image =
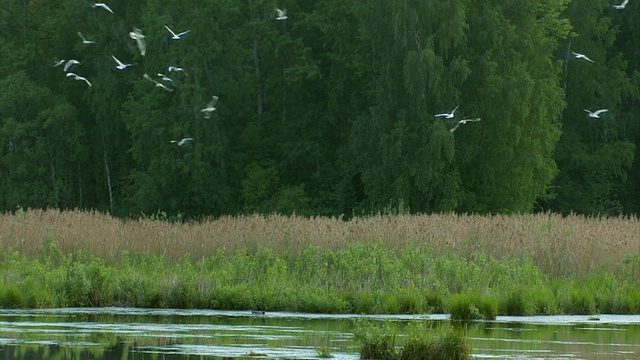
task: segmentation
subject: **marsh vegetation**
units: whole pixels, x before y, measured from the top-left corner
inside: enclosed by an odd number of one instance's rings
[[[322,313],[452,313],[452,317],[462,319],[493,318],[497,315],[640,313],[640,223],[636,217],[600,218],[546,214],[513,216],[431,215],[409,215],[377,216],[344,221],[340,218],[267,216],[223,217],[187,223],[174,223],[156,218],[123,221],[99,213],[29,210],[4,214],[0,220],[0,307],[130,306],[134,307],[280,310]]]

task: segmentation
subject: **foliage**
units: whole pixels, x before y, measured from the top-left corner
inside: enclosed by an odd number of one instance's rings
[[[333,356],[328,348],[323,346],[316,350],[317,352],[317,356],[320,358],[334,358],[334,356]]]
[[[395,335],[392,334],[388,324],[380,327],[374,325],[366,321],[366,319],[358,322],[357,326],[354,332],[354,338],[361,344],[360,357],[362,359],[371,359],[392,360],[397,358],[397,351],[395,341]]]
[[[352,245],[340,250],[309,248],[298,257],[288,253],[278,253],[267,247],[239,250],[233,254],[220,251],[214,256],[205,257],[184,256],[174,261],[153,253],[137,254],[126,252],[117,260],[105,260],[81,248],[65,254],[50,240],[44,240],[37,255],[31,258],[3,246],[0,261],[0,307],[27,307],[124,306],[154,308],[206,308],[230,310],[259,309],[273,311],[292,311],[325,313],[416,314],[449,312],[454,320],[494,319],[498,315],[561,314],[589,314],[606,311],[612,313],[637,313],[640,295],[638,277],[627,277],[625,268],[619,276],[603,268],[583,274],[549,278],[540,276],[537,268],[528,261],[518,262],[507,260],[486,259],[477,253],[468,261],[449,251],[437,256],[427,255],[406,260],[417,249],[393,250],[384,248],[381,244]],[[392,339],[375,338],[373,351],[391,353]],[[487,269],[489,264],[505,273],[503,277],[497,277]],[[428,271],[417,272],[420,267]]]
[[[111,1],[112,14],[77,0],[55,2],[6,0],[0,9],[0,169],[0,211],[13,211],[16,207],[97,210],[128,218],[165,211],[168,218],[186,221],[209,216],[252,214],[345,215],[399,213],[518,213],[549,209],[565,214],[613,215],[638,213],[640,204],[640,87],[637,19],[640,9],[632,3],[621,12],[604,1],[570,0],[387,1],[379,0],[288,0],[279,5],[269,0],[197,0],[188,7],[177,1]],[[62,68],[53,66],[58,59],[77,59],[82,63],[69,70],[87,78],[93,86],[66,77]],[[142,55],[129,33],[137,27],[145,34],[146,54]],[[609,108],[603,119],[586,119],[583,108]],[[212,117],[199,111],[216,95],[220,99]],[[191,32],[178,41],[171,40],[164,26]],[[142,75],[161,81],[160,73],[171,78],[166,92]],[[460,106],[454,119],[435,119],[434,115]],[[275,6],[287,8],[288,20],[275,20]],[[451,132],[459,118],[482,118]],[[587,53],[595,63],[571,58],[570,51]],[[112,55],[134,66],[116,71]],[[185,137],[195,139],[181,146],[170,142]],[[96,43],[82,44],[78,31]],[[168,72],[169,65],[183,67],[184,72]]]
[[[638,8],[624,14],[607,8],[603,2],[598,3],[575,0],[564,12],[573,25],[573,32],[562,47],[567,56],[563,75],[566,93],[567,108],[563,115],[563,134],[555,152],[555,159],[562,170],[553,185],[553,199],[550,203],[552,209],[565,213],[573,211],[585,214],[617,214],[636,211],[627,205],[636,185],[631,185],[635,180],[630,179],[633,173],[632,167],[639,165],[636,158],[638,134],[636,104],[640,94],[639,89],[631,80],[637,70],[630,66],[622,49],[615,43],[636,36],[637,29],[623,29],[615,23],[629,16],[637,16]],[[593,63],[577,61],[569,57],[569,51],[592,53]],[[610,109],[599,119],[592,119],[585,116],[584,108],[591,109]]]
[[[457,294],[451,297],[449,307],[449,311],[451,315],[451,319],[457,321],[471,321],[481,319],[482,315],[479,310],[477,306],[473,303],[472,299],[469,295],[465,294]]]
[[[396,346],[393,332],[388,323],[379,327],[375,327],[365,319],[358,321],[354,336],[361,344],[360,358],[365,359],[382,359],[405,360],[430,359],[434,360],[447,359],[464,360],[471,359],[469,343],[460,331],[454,329],[434,328],[428,326],[426,322],[415,320],[408,325],[409,334],[408,339],[404,344]]]
[[[506,297],[504,301],[503,307],[503,311],[506,315],[513,316],[524,316],[530,314],[527,303],[528,299],[527,295],[523,293],[524,289],[520,288],[521,289],[515,289],[509,293]]]

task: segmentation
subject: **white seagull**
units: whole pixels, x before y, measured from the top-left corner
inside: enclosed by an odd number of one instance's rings
[[[146,48],[145,37],[141,32],[141,30],[137,28],[134,28],[132,32],[129,32],[129,36],[136,41],[139,50],[142,56],[144,56],[146,52]]]
[[[143,78],[144,78],[156,84],[156,87],[159,87],[166,91],[171,92],[175,90],[173,89],[172,89],[157,81],[152,79],[147,73],[143,74]]]
[[[462,124],[466,124],[468,122],[476,122],[481,121],[481,118],[477,118],[473,119],[467,119],[459,120],[455,126],[451,129],[448,131],[453,132]]]
[[[73,59],[66,61],[66,62],[64,66],[64,72],[68,72],[72,66],[81,64],[78,60]]]
[[[212,99],[206,107],[200,110],[202,111],[207,119],[211,117],[211,112],[212,114],[215,110],[216,112],[216,105],[218,101],[218,97],[216,96],[212,96]]]
[[[161,77],[161,80],[167,82],[173,82],[173,80],[167,76],[161,73],[156,74],[160,77]]]
[[[72,73],[67,73],[66,77],[71,77],[75,80],[78,80],[85,81],[90,88],[92,86],[90,82],[85,78],[77,75],[78,74]]]
[[[588,113],[588,117],[593,118],[600,118],[600,114],[605,113],[603,112],[608,112],[608,109],[601,109],[594,112],[591,111],[587,109],[583,109]]]
[[[459,105],[450,112],[452,113],[444,113],[436,114],[435,117],[438,118],[445,118],[450,119],[454,117],[454,114],[457,109],[459,106]]]
[[[573,56],[578,59],[583,59],[592,63],[594,63],[595,62],[586,56],[586,55],[578,53],[572,51]]]
[[[182,68],[174,66],[169,66],[168,69],[169,72],[182,72],[186,75],[187,75]]]
[[[172,35],[171,39],[176,40],[180,40],[182,36],[183,36],[189,33],[191,31],[189,30],[185,31],[180,33],[176,35],[168,26],[164,25],[165,27]]]
[[[77,32],[78,36],[82,39],[82,43],[85,44],[95,44],[96,42],[91,40],[87,40],[83,35],[81,32]]]
[[[177,143],[177,145],[181,146],[185,144],[185,143],[189,141],[193,141],[193,138],[187,137],[188,138],[184,138],[179,141],[175,140],[172,140],[169,142],[173,143]]]
[[[284,10],[282,10],[278,8],[276,8],[277,15],[276,20],[286,20],[287,18],[286,13],[286,9]]]
[[[104,9],[108,11],[113,14],[113,12],[109,6],[104,3],[95,3],[91,5],[92,8],[96,8],[99,7]]]
[[[123,70],[130,66],[132,66],[132,64],[125,64],[123,63],[114,56],[112,54],[112,57],[116,62],[117,63],[116,68],[120,70]]]
[[[626,5],[627,5],[629,0],[624,0],[621,4],[617,5],[613,5],[614,8],[617,9],[622,10],[620,9],[625,9]]]
[[[58,60],[54,65],[54,67],[57,67],[65,63],[67,61],[63,59],[62,60]]]

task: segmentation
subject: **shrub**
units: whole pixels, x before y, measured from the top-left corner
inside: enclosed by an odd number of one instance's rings
[[[497,300],[493,297],[488,295],[480,296],[479,303],[479,310],[484,320],[495,320],[497,316],[498,312],[498,304]]]
[[[573,289],[571,293],[569,306],[565,309],[569,314],[584,315],[593,314],[597,312],[595,298],[591,292],[583,288]]]
[[[464,360],[471,359],[469,344],[460,331],[452,328],[444,330],[440,327],[434,330],[431,326],[429,322],[422,322],[414,321],[409,324],[408,330],[409,334],[409,339],[399,351],[399,360],[420,360],[424,359],[431,360]]]
[[[521,289],[515,289],[510,292],[504,301],[502,306],[503,310],[506,315],[515,316],[523,316],[528,314],[527,303],[525,297],[525,292]]]
[[[429,313],[445,313],[445,301],[443,295],[439,292],[435,292],[431,291],[424,294],[424,301],[426,306]]]
[[[5,286],[0,287],[0,307],[11,308],[20,308],[25,306],[25,300],[23,294],[19,288],[14,284],[1,284]]]
[[[530,292],[529,296],[531,297],[533,306],[532,314],[549,315],[553,315],[558,313],[558,304],[557,300],[550,289],[548,287],[538,286],[537,288]]]
[[[404,290],[395,293],[398,299],[398,313],[407,314],[416,314],[424,312],[425,310],[419,295],[419,290],[412,288],[410,289]]]
[[[470,346],[460,331],[451,330],[436,341],[432,346],[431,355],[428,359],[439,360],[466,360],[471,359],[470,352]]]
[[[471,321],[483,318],[482,317],[480,311],[477,306],[475,306],[471,298],[468,294],[456,294],[451,296],[449,306],[449,310],[451,315],[451,319],[455,321]]]
[[[360,320],[356,322],[356,329],[354,333],[354,337],[361,344],[360,357],[362,359],[391,360],[396,359],[398,354],[395,345],[395,336],[390,334],[388,323],[381,327],[374,326],[369,322],[365,320]]]
[[[324,346],[323,346],[316,350],[318,358],[332,358],[335,356],[333,356],[328,348]]]
[[[619,302],[618,309],[618,313],[629,314],[636,314],[640,313],[640,288],[633,288],[635,289],[627,288],[625,294],[620,297]]]

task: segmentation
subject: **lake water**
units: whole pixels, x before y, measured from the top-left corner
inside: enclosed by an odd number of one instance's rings
[[[332,315],[268,312],[264,315],[255,315],[250,312],[196,310],[160,310],[125,308],[73,308],[69,309],[23,310],[0,309],[0,359],[185,359],[218,358],[318,359],[318,349],[325,348],[337,359],[359,360],[359,344],[353,339],[354,319],[362,317],[357,315]],[[500,317],[495,321],[473,323],[466,328],[473,356],[483,359],[640,359],[640,316],[600,315],[598,321],[581,316]],[[372,322],[385,322],[397,331],[398,343],[402,342],[404,328],[412,319],[425,319],[427,316],[367,316]],[[449,326],[448,315],[431,315],[427,318],[436,325]]]

